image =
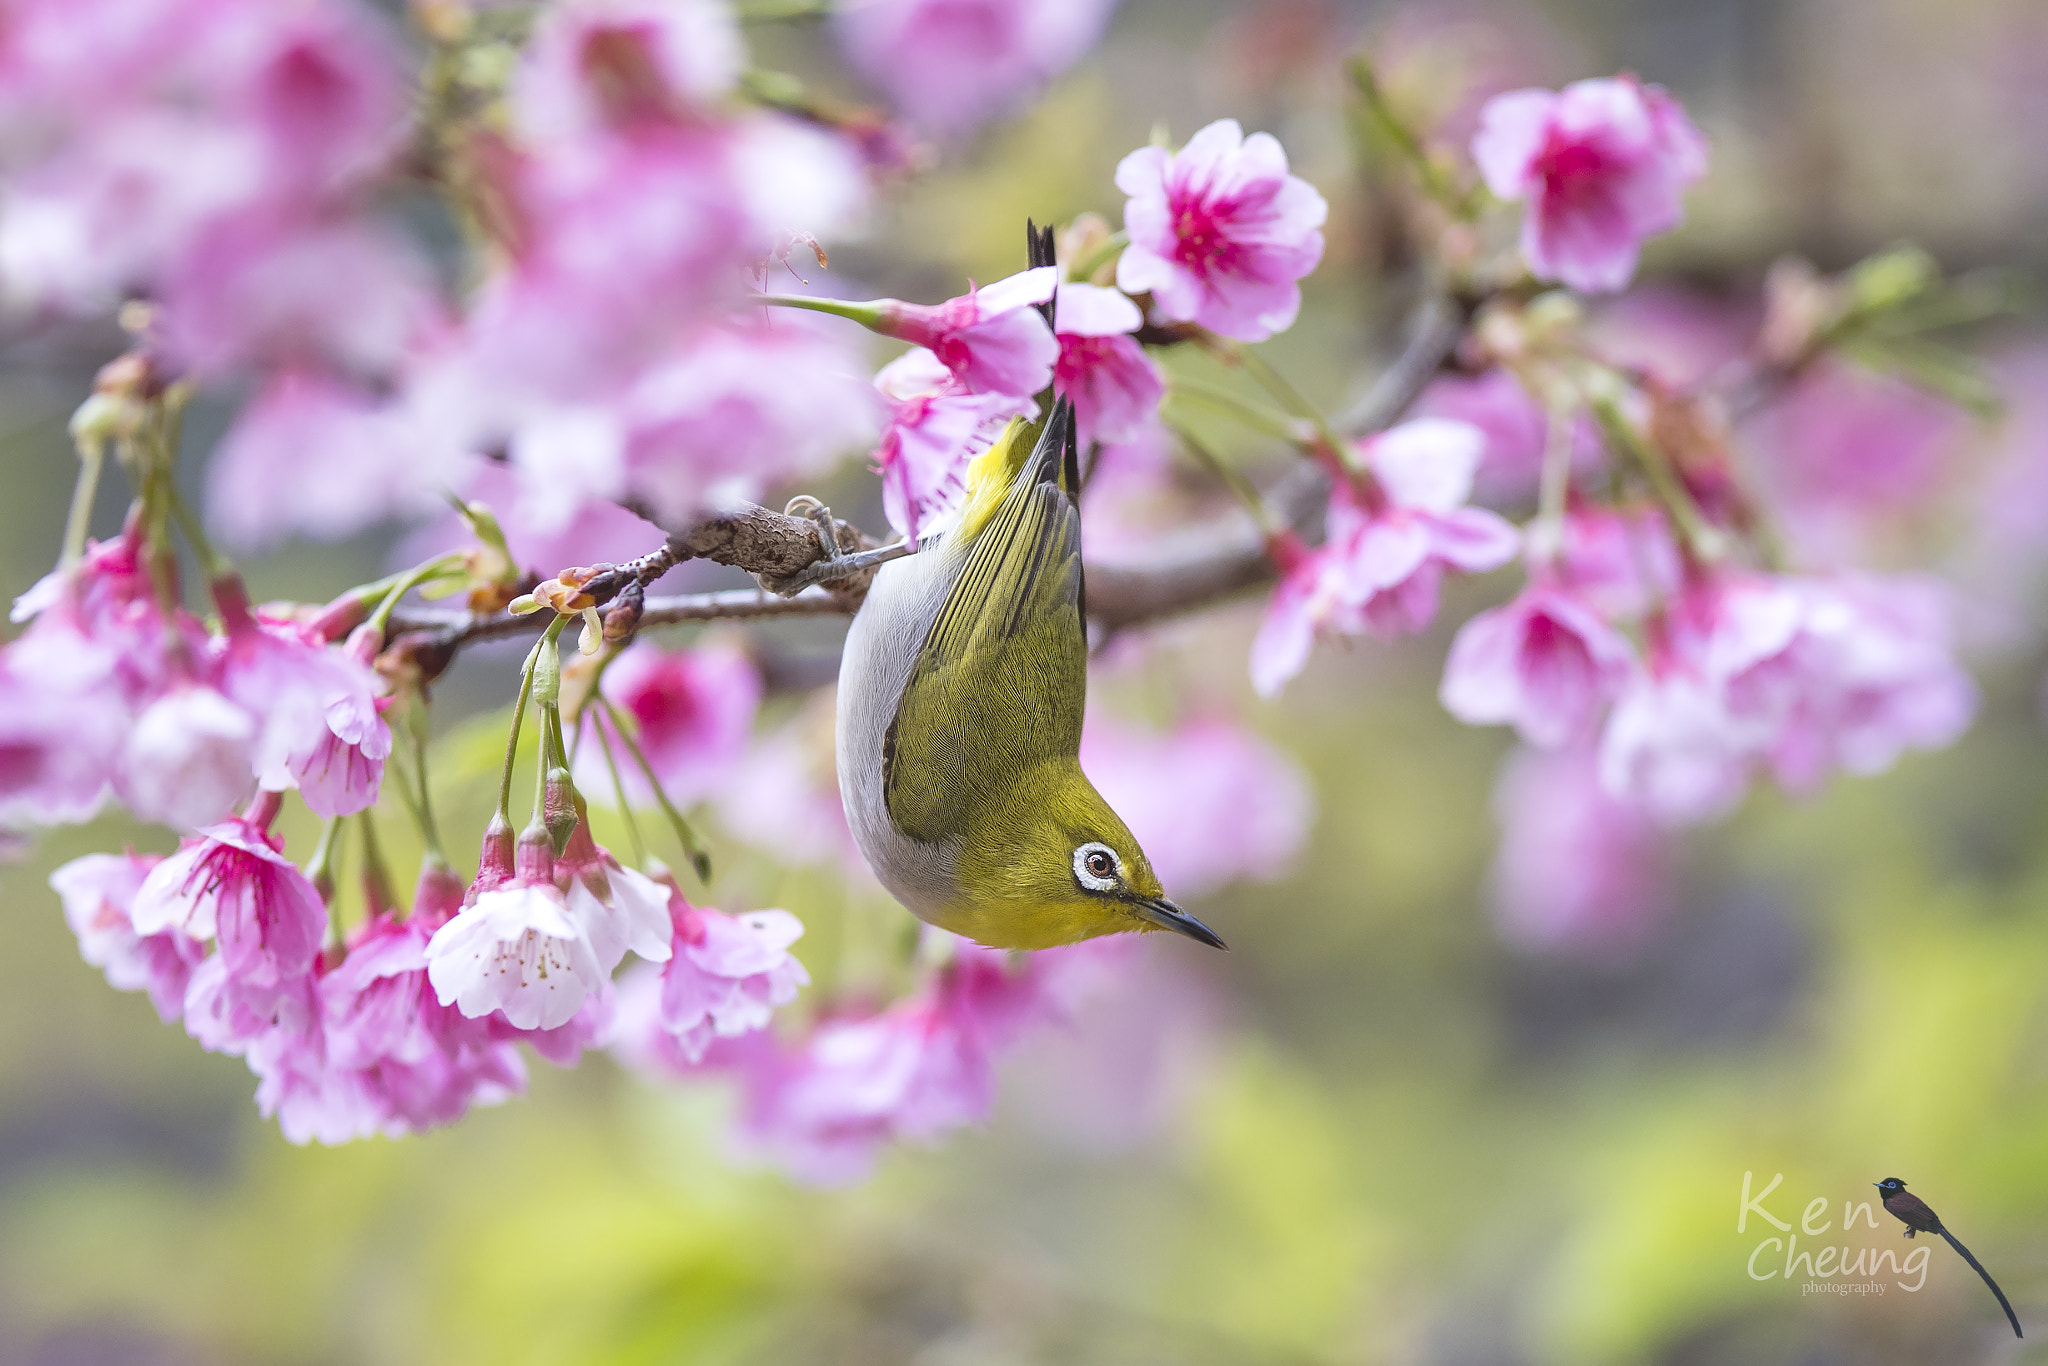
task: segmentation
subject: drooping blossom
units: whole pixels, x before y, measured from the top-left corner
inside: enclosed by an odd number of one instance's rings
[[[992,444],[1008,420],[1030,406],[1008,395],[968,393],[960,389],[949,371],[928,350],[914,349],[883,368],[875,377],[875,386],[889,402],[890,413],[874,457],[883,485],[883,507],[892,526],[912,540],[956,510],[965,492],[965,472],[969,459]]]
[[[392,741],[389,725],[383,720],[380,700],[357,680],[330,693],[325,713],[325,729],[310,748],[294,753],[286,763],[309,810],[328,819],[364,812],[376,802]],[[367,665],[381,644],[381,632],[365,624],[352,638],[345,656]]]
[[[738,641],[716,638],[685,649],[667,651],[645,640],[607,666],[601,684],[604,696],[632,718],[640,747],[668,796],[684,807],[709,797],[729,778],[745,749],[764,688],[759,671]],[[580,791],[605,801],[616,790],[600,744],[591,743],[577,754],[577,781]],[[651,800],[645,779],[614,738],[613,753],[628,800],[638,803]],[[594,723],[609,728],[609,719],[599,715]]]
[[[495,824],[487,831],[480,871],[462,910],[435,932],[425,949],[429,978],[442,1005],[454,1005],[469,1019],[500,1013],[513,1030],[553,1032],[571,1024],[594,999],[608,1005],[610,974],[628,951],[658,961],[669,956],[667,892],[642,875],[621,867],[589,839],[587,825],[579,825],[559,863],[554,859],[546,832],[534,827],[520,836],[510,859],[504,846],[510,834]],[[575,1031],[556,1040],[562,1049],[579,1050],[585,1040]]]
[[[1359,450],[1374,483],[1362,490],[1351,479],[1340,479],[1332,493],[1324,545],[1312,551],[1294,550],[1252,647],[1252,679],[1261,696],[1272,696],[1303,667],[1316,636],[1326,634],[1404,634],[1422,630],[1434,615],[1443,570],[1481,572],[1503,565],[1515,555],[1520,540],[1513,526],[1492,512],[1464,506],[1486,439],[1476,427],[1442,418],[1412,420],[1366,441]]]
[[[1129,295],[1149,293],[1160,316],[1192,322],[1238,340],[1261,341],[1293,325],[1301,300],[1299,283],[1321,260],[1327,203],[1309,183],[1289,173],[1285,150],[1267,133],[1244,135],[1238,122],[1224,118],[1202,128],[1178,153],[1148,146],[1128,154],[1117,168],[1116,186],[1128,196],[1123,223],[1131,241],[1118,262],[1117,285]]]
[[[937,132],[962,133],[1015,107],[1072,64],[1098,39],[1117,0],[861,0],[834,9],[835,30],[852,67],[887,93],[893,103],[912,120]]]
[[[1598,749],[1581,743],[1554,750],[1518,749],[1500,772],[1493,801],[1501,838],[1489,879],[1489,890],[1499,931],[1510,943],[1536,951],[1616,956],[1636,946],[1670,907],[1670,837],[1639,807],[1611,796],[1600,783]]]
[[[1564,516],[1552,563],[1542,567],[1609,620],[1640,617],[1677,592],[1683,581],[1683,564],[1678,545],[1662,512],[1654,507],[1615,507],[1573,503]]]
[[[1662,618],[1648,664],[1618,701],[1602,741],[1602,783],[1669,823],[1717,816],[1739,799],[1751,769],[1761,764],[1792,792],[1810,790],[1836,769],[1863,776],[1887,770],[1906,749],[1946,747],[1967,727],[1976,706],[1976,687],[1950,655],[1946,607],[1939,589],[1916,579],[1841,576],[1829,579],[1725,575],[1691,585]]]
[[[787,911],[772,909],[736,915],[690,905],[678,892],[672,892],[668,908],[673,922],[672,956],[660,972],[658,1002],[654,1010],[655,1046],[672,1053],[672,1062],[684,1065],[700,1062],[713,1040],[734,1038],[767,1027],[776,1008],[791,1003],[811,978],[788,948],[804,933],[802,923]]]
[[[327,910],[317,890],[282,852],[282,842],[256,821],[240,817],[203,829],[150,871],[135,895],[130,915],[136,933],[146,936],[177,930],[196,940],[213,940],[218,950],[203,968],[219,973],[211,985],[225,1011],[242,1012],[252,1020],[268,1024],[303,997],[328,923]],[[198,1033],[191,1007],[192,992],[199,990],[202,974],[195,974],[187,1000],[187,1025]]]
[[[219,820],[254,791],[261,747],[260,719],[212,686],[193,681],[170,689],[144,706],[127,735],[113,778],[116,795],[135,816],[183,830],[198,829]]]
[[[1635,656],[1630,642],[1579,595],[1554,585],[1535,583],[1507,605],[1478,614],[1461,627],[1450,648],[1439,696],[1447,712],[1469,724],[1511,724],[1530,745],[1552,750],[1589,735],[1601,709],[1628,679]]]
[[[1707,145],[1680,106],[1659,88],[1625,77],[1578,81],[1558,92],[1528,88],[1495,96],[1485,105],[1471,151],[1489,189],[1502,200],[1527,200],[1520,237],[1523,256],[1533,274],[1589,293],[1619,290],[1632,278],[1642,241],[1676,227],[1683,218],[1683,189],[1706,173]]]
[[[1024,399],[1040,391],[1051,379],[1061,348],[1037,306],[1053,300],[1058,283],[1057,267],[1032,268],[932,307],[883,299],[875,331],[929,350],[963,391]]]
[[[455,917],[436,931],[425,950],[430,980],[441,1004],[456,1006],[465,1017],[480,1018],[499,1011],[516,1030],[552,1029],[569,1023],[590,996],[608,982],[610,970],[599,962],[585,925],[571,917],[567,895],[556,885],[551,850],[545,831],[530,830],[518,838],[515,860],[503,858],[492,831],[486,834],[485,855],[471,899]]]
[[[1060,393],[1073,399],[1078,439],[1084,451],[1096,443],[1119,443],[1137,438],[1155,419],[1165,392],[1164,375],[1131,335],[1143,322],[1141,311],[1121,292],[1081,283],[1065,283],[1060,286],[1054,323],[1060,354],[1052,376]]]
[[[1287,876],[1306,840],[1314,805],[1308,784],[1298,765],[1258,737],[1219,717],[1200,717],[1164,733],[1150,733],[1091,710],[1083,732],[1080,760],[1092,782],[1128,825],[1173,897],[1198,897],[1236,880],[1271,882]]]
[[[132,904],[147,875],[159,861],[155,855],[89,854],[55,869],[48,882],[62,900],[65,917],[77,938],[82,959],[105,973],[108,983],[119,991],[146,991],[165,1024],[179,1019],[192,970],[206,956],[203,944],[175,927],[147,935],[138,934],[131,919]]]

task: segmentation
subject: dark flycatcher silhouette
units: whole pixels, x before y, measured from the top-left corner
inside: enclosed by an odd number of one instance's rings
[[[1926,1203],[1906,1190],[1906,1184],[1896,1177],[1873,1183],[1883,1193],[1882,1202],[1885,1208],[1907,1226],[1904,1237],[1911,1239],[1919,1232],[1939,1233],[1982,1278],[2004,1310],[2018,1338],[2024,1336],[2015,1313],[1996,1282],[1965,1246],[1944,1227],[1940,1219]]]

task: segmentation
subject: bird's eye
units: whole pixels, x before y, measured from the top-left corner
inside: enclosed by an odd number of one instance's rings
[[[1076,880],[1084,888],[1091,891],[1104,892],[1115,890],[1119,861],[1115,852],[1101,843],[1091,842],[1082,845],[1074,851],[1072,867]]]

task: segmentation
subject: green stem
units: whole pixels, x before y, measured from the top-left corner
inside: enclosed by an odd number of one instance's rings
[[[626,727],[619,709],[610,698],[599,696],[621,742],[639,767],[650,788],[657,804],[671,824],[701,882],[708,883],[710,879],[710,865],[708,855],[703,851],[687,821],[671,802],[643,751]]]
[[[370,917],[387,913],[395,908],[396,902],[388,869],[383,858],[376,834],[372,812],[366,809],[358,815],[364,847],[363,886]]]
[[[529,653],[522,668],[521,681],[508,737],[506,755],[501,773],[495,814],[509,824],[509,799],[515,761],[527,703],[532,689],[534,670],[542,648],[552,646],[566,618],[558,617]]]
[[[390,617],[402,599],[413,589],[450,569],[462,567],[464,556],[458,552],[452,552],[419,565],[392,578],[379,604],[368,620],[381,634]]]
[[[644,868],[648,861],[648,851],[630,801],[623,785],[622,777],[604,719],[592,717],[590,723],[595,730],[614,788],[620,811],[624,820],[637,865]]]
[[[334,888],[334,870],[339,858],[343,819],[338,817],[325,821],[314,852],[302,871],[307,879],[319,892],[324,902],[330,904],[330,931],[338,931],[331,910]]]
[[[92,510],[105,460],[104,440],[93,439],[81,442],[79,450],[80,468],[67,518],[65,534],[59,563],[61,568],[70,568],[82,559],[89,530]]]
[[[743,23],[755,23],[798,20],[828,17],[835,9],[834,0],[745,0],[736,6],[738,19]]]
[[[1216,353],[1235,360],[1271,395],[1297,416],[1312,423],[1329,456],[1338,463],[1349,463],[1346,445],[1321,412],[1295,389],[1293,385],[1258,352],[1250,347],[1214,338],[1223,349]]]
[[[1127,231],[1119,230],[1113,234],[1080,261],[1068,267],[1067,279],[1085,282],[1103,266],[1120,255],[1130,241]]]
[[[763,293],[751,297],[751,302],[758,305],[800,309],[825,313],[854,321],[873,330],[880,330],[883,319],[884,310],[878,302],[848,301],[818,297]]]
[[[1240,471],[1219,456],[1182,424],[1168,423],[1184,447],[1225,484],[1253,518],[1263,535],[1269,538],[1278,530],[1270,510],[1256,488]]]
[[[1264,434],[1307,448],[1315,446],[1298,422],[1284,415],[1249,402],[1224,390],[1193,380],[1174,378],[1169,385],[1169,397],[1179,397],[1200,403]]]
[[[233,566],[230,560],[216,549],[205,532],[198,516],[176,487],[174,481],[166,478],[171,512],[191,548],[208,582],[212,583],[233,572]]]
[[[1708,522],[1659,447],[1643,438],[1609,395],[1593,396],[1590,405],[1607,439],[1623,452],[1645,477],[1662,506],[1671,517],[1687,549],[1697,563],[1710,563],[1721,558],[1725,552],[1725,536]]]
[[[1414,132],[1393,109],[1369,59],[1358,55],[1347,64],[1352,81],[1373,120],[1412,167],[1424,191],[1455,218],[1469,219],[1476,210],[1477,192],[1460,192],[1448,179]]]

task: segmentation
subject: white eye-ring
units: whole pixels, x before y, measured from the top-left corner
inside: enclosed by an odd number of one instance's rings
[[[1107,892],[1116,889],[1121,871],[1120,860],[1114,851],[1100,842],[1090,842],[1075,848],[1072,864],[1074,875],[1081,886],[1092,891]]]

